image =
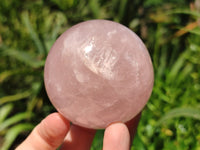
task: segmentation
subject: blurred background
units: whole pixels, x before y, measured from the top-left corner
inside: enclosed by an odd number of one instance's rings
[[[153,92],[151,97],[143,112],[131,150],[200,150],[200,0],[170,0],[166,1],[160,0],[26,0],[22,1],[14,0],[0,0],[0,150],[14,149],[21,141],[23,141],[33,128],[38,123],[46,116],[55,110],[49,101],[45,91],[43,80],[43,70],[46,57],[52,45],[60,34],[73,25],[82,21],[93,19],[106,19],[118,22],[128,27],[139,35],[146,45],[153,61],[155,76],[155,82]],[[91,150],[102,150],[103,131],[99,130],[96,135]]]

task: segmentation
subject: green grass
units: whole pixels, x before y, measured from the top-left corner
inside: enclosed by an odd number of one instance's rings
[[[0,4],[0,149],[5,150],[12,149],[24,139],[36,124],[40,122],[43,118],[55,110],[50,103],[46,94],[43,81],[43,69],[46,57],[50,48],[58,36],[71,26],[79,22],[92,19],[107,19],[119,22],[130,28],[140,36],[145,43],[150,53],[154,65],[155,81],[154,88],[150,99],[143,112],[136,136],[133,143],[132,150],[200,150],[200,45],[200,26],[197,22],[200,18],[200,12],[189,6],[195,6],[193,2],[189,2],[176,0],[165,1],[159,0],[143,0],[139,1],[127,0],[122,1],[118,0],[112,0],[108,1],[104,0],[53,0],[47,1],[43,0],[26,0],[22,2],[11,0],[3,0]],[[103,131],[98,131],[93,143],[92,150],[98,150],[102,149],[102,145]]]

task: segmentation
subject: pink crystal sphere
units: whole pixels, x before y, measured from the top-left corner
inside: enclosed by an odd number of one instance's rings
[[[143,108],[151,95],[154,79],[152,63],[148,52],[144,44],[136,34],[126,27],[118,23],[105,20],[92,20],[90,21],[82,22],[70,28],[59,37],[51,49],[46,60],[44,77],[46,89],[51,102],[60,113],[74,124],[88,128],[98,129],[103,128],[113,122],[127,122],[137,115]]]

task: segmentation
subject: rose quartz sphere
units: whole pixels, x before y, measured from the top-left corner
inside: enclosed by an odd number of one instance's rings
[[[52,47],[48,55],[45,66],[44,79],[47,93],[52,103],[60,113],[74,124],[87,128],[100,129],[104,128],[114,122],[127,122],[136,116],[143,108],[151,95],[154,79],[152,63],[148,52],[144,44],[136,34],[126,27],[118,23],[105,20],[92,20],[90,21],[82,22],[70,28],[59,37]]]

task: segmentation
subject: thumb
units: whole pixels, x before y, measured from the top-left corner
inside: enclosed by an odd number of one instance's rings
[[[36,126],[26,140],[20,145],[15,149],[18,150],[36,150],[40,149],[45,150],[54,150],[59,147],[62,143],[68,131],[69,131],[70,125],[69,121],[67,120],[62,116],[58,113],[53,113],[46,117],[41,123]]]
[[[130,136],[129,131],[126,125],[122,123],[116,123],[112,124],[106,128],[104,135],[103,146],[103,150],[129,150],[130,142]]]

